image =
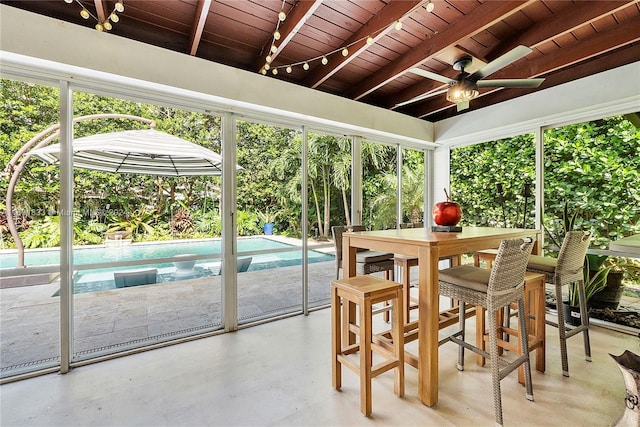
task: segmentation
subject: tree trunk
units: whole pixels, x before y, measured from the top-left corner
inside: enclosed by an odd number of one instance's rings
[[[347,227],[351,227],[351,221],[349,207],[346,192],[344,189],[342,189],[343,203],[345,218]]]
[[[327,234],[323,234],[323,237],[328,238],[328,233],[330,226],[330,188],[329,184],[326,179],[323,179],[324,195],[324,229]]]
[[[316,213],[318,228],[318,235],[321,236],[325,235],[323,228],[322,219],[320,211],[319,203],[317,193],[314,185],[312,181],[311,184],[311,188],[313,196]]]

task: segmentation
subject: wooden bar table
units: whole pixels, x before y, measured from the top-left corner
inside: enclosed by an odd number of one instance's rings
[[[439,314],[438,266],[440,257],[456,255],[499,247],[502,240],[507,239],[531,237],[536,241],[533,251],[534,255],[540,253],[540,230],[481,227],[463,227],[462,232],[434,232],[427,228],[399,229],[377,231],[349,232],[343,234],[343,267],[344,277],[356,276],[356,248],[376,250],[418,257],[419,280],[418,373],[418,392],[420,400],[427,406],[434,406],[438,400],[438,348]]]

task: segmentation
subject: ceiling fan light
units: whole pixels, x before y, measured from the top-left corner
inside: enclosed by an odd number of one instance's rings
[[[446,99],[450,102],[458,104],[458,103],[467,102],[477,97],[479,93],[478,89],[476,84],[468,81],[462,81],[456,83],[450,87],[447,91]]]

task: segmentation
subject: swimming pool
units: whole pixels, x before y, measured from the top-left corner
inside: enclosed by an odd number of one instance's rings
[[[141,260],[157,258],[167,258],[179,255],[190,254],[197,255],[214,254],[221,254],[221,239],[203,239],[201,240],[144,242],[118,246],[98,246],[76,247],[73,252],[73,261],[75,265],[124,261]],[[264,237],[253,237],[249,238],[239,238],[237,244],[238,253],[262,250],[270,250],[290,248],[295,248],[292,245]],[[30,266],[58,265],[60,254],[58,249],[39,249],[37,250],[25,250],[25,265]],[[17,266],[17,251],[0,251],[0,268],[9,268]],[[299,252],[300,248],[294,251]]]
[[[141,243],[112,247],[99,246],[95,247],[74,248],[74,265],[78,267],[84,264],[106,263],[171,257],[187,254],[191,256],[200,255],[209,256],[196,261],[195,267],[187,274],[177,272],[173,262],[157,263],[147,263],[133,266],[78,270],[74,276],[74,294],[112,289],[116,288],[113,276],[114,271],[156,268],[158,272],[157,283],[211,276],[217,274],[216,269],[208,266],[219,262],[219,258],[210,258],[221,254],[221,239],[204,239],[198,240]],[[251,255],[252,261],[248,271],[302,265],[302,249],[296,246],[264,237],[254,237],[250,238],[239,238],[237,244],[240,259]],[[55,265],[59,263],[59,250],[25,250],[25,265],[36,266]],[[335,256],[314,250],[308,250],[308,262],[312,263],[333,261]],[[17,266],[17,253],[0,253],[0,264],[1,268]],[[271,251],[275,252],[243,255],[242,252]]]

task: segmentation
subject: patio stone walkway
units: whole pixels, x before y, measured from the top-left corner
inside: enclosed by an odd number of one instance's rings
[[[74,356],[82,358],[147,344],[153,344],[173,338],[222,328],[221,301],[221,275],[208,277],[78,294],[74,295]],[[59,288],[59,281],[50,284],[1,289],[0,316],[2,323],[0,330],[0,356],[2,373],[31,366],[57,363],[59,351],[59,296],[54,296]],[[295,266],[266,270],[249,271],[238,275],[238,316],[240,324],[302,310],[301,267]],[[331,262],[309,264],[310,291],[309,298],[311,307],[329,304],[330,283],[335,274],[335,264]]]

